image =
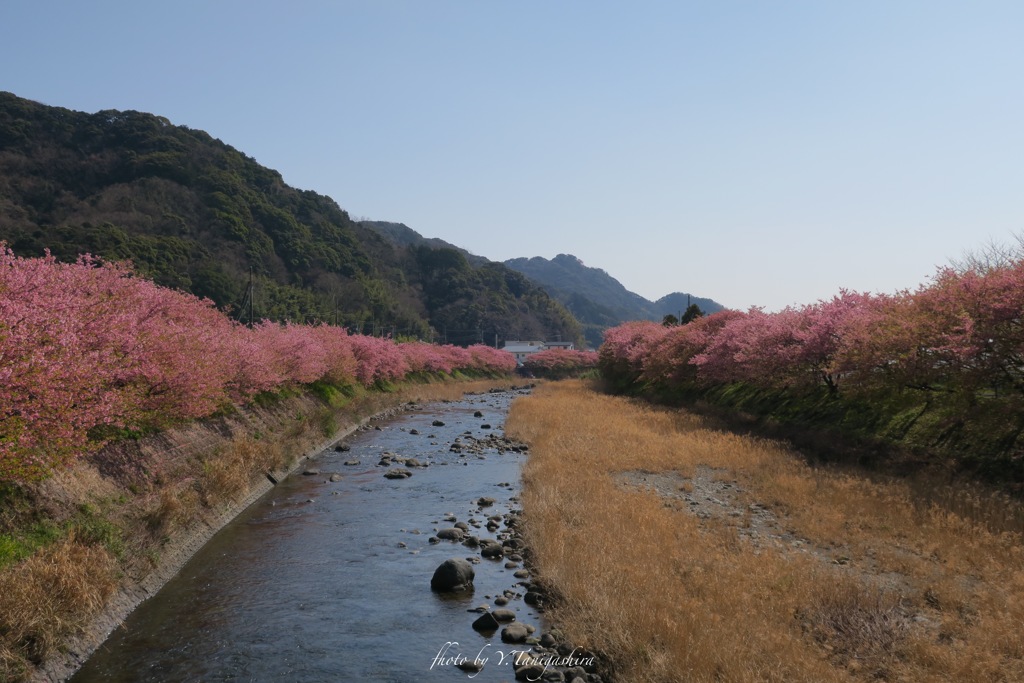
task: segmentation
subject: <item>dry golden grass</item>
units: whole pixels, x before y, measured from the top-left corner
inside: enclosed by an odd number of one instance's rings
[[[212,508],[241,500],[252,489],[253,481],[270,472],[279,470],[290,461],[285,452],[298,448],[309,440],[309,436],[305,431],[292,428],[281,438],[256,440],[249,436],[236,438],[218,449],[203,461],[199,481],[199,488],[203,505]]]
[[[523,498],[527,536],[542,580],[560,598],[552,614],[574,641],[605,653],[619,681],[1024,681],[1024,555],[1019,534],[996,534],[949,512],[920,504],[909,486],[813,469],[781,444],[727,433],[692,415],[598,394],[577,381],[547,385],[514,404],[505,429],[531,444],[531,457],[525,469]],[[736,483],[735,514],[701,519],[670,494],[700,496],[694,477],[699,468],[713,468],[714,478]],[[663,495],[620,485],[618,472],[674,472],[682,483]],[[751,503],[767,506],[773,520],[757,538],[749,535]]]
[[[114,558],[103,547],[82,545],[70,539],[31,557],[13,569],[0,574],[0,680],[18,680],[59,646],[62,641],[84,625],[88,619],[100,609],[116,588],[117,576]]]

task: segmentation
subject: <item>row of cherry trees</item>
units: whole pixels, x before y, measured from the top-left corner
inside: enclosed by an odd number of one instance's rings
[[[553,348],[531,354],[522,362],[525,368],[538,376],[555,379],[576,376],[583,372],[596,368],[598,363],[598,353],[594,351],[585,351],[557,348]]]
[[[51,258],[19,258],[0,243],[0,481],[39,479],[69,460],[102,444],[102,434],[111,430],[160,427],[177,421],[210,415],[229,402],[245,402],[260,393],[319,381],[370,386],[380,381],[399,380],[413,373],[451,373],[459,369],[507,374],[517,365],[511,354],[483,346],[463,348],[351,335],[339,327],[263,323],[250,329],[233,322],[208,301],[158,286],[135,275],[127,265],[99,262],[87,256],[70,265]]]
[[[609,330],[599,353],[602,374],[618,383],[641,383],[669,389],[683,385],[704,386],[738,382],[773,388],[823,386],[835,394],[865,390],[934,392],[971,402],[996,399],[1014,401],[1024,396],[1024,260],[990,268],[940,269],[928,285],[891,295],[870,295],[844,291],[830,300],[771,313],[755,308],[745,312],[726,310],[674,328],[647,322],[631,322]]]

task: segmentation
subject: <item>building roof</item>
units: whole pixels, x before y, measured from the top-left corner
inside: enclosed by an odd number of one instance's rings
[[[541,351],[545,347],[541,344],[537,344],[521,342],[507,342],[501,349],[513,353],[528,353]]]

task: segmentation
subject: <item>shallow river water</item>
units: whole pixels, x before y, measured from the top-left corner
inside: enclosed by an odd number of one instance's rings
[[[472,629],[474,606],[489,604],[506,589],[525,592],[503,560],[480,560],[473,592],[452,597],[431,592],[430,579],[436,567],[449,557],[480,557],[479,550],[448,541],[432,544],[427,541],[436,529],[453,526],[444,519],[449,513],[466,522],[508,512],[519,489],[519,471],[525,455],[488,449],[481,455],[451,453],[450,444],[469,430],[478,440],[500,432],[508,406],[518,392],[468,396],[460,402],[427,405],[373,425],[345,439],[349,452],[324,451],[306,466],[319,469],[320,475],[293,474],[224,528],[154,597],[141,605],[90,659],[71,681],[163,681],[464,681],[471,676],[450,665],[452,656],[487,657],[488,663],[472,681],[513,681],[511,658],[521,646],[503,645],[498,632],[488,638]],[[427,462],[407,479],[389,480],[378,462],[385,451]],[[519,598],[506,605],[517,612],[517,619],[539,627],[541,618]],[[480,509],[475,502],[482,496],[495,498],[495,506]],[[494,538],[484,527],[469,530],[481,538]],[[343,476],[340,482],[327,481],[335,471]]]

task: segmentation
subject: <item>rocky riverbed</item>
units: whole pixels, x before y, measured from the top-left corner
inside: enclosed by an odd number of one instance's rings
[[[161,592],[134,612],[77,674],[74,681],[257,680],[504,681],[521,680],[598,682],[593,657],[567,643],[543,619],[545,597],[530,575],[528,551],[520,538],[519,468],[529,448],[506,439],[501,430],[507,408],[521,391],[468,396],[462,401],[425,406],[409,405],[402,414],[371,421],[348,439],[311,458],[206,545]],[[431,584],[436,571],[449,561],[457,567],[455,585]]]

